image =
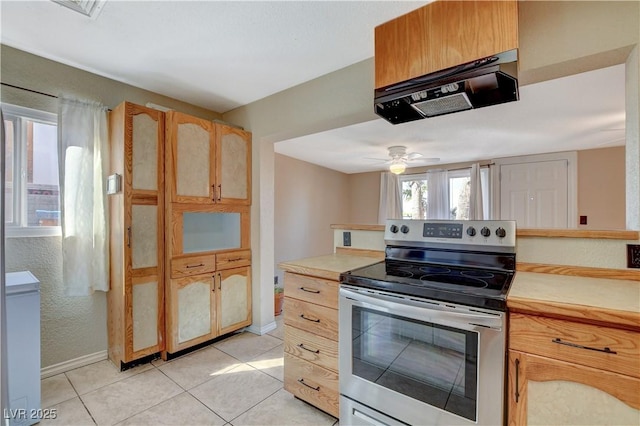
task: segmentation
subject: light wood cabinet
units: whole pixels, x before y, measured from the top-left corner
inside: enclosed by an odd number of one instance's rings
[[[121,176],[121,189],[109,196],[111,275],[111,288],[108,294],[108,316],[109,358],[120,368],[146,357],[161,353],[163,357],[249,325],[251,321],[251,267],[249,206],[251,197],[251,134],[236,128],[172,111],[167,113],[125,102],[109,113],[110,175]]]
[[[110,130],[110,175],[118,174],[121,178],[121,187],[119,191],[108,196],[110,231],[110,290],[107,294],[108,308],[108,319],[109,359],[121,369],[129,363],[164,350],[164,116],[162,112],[125,102],[110,112],[109,120]]]
[[[439,0],[376,27],[375,32],[375,87],[380,88],[510,50],[518,48],[518,9],[516,0],[498,1],[451,1]]]
[[[165,228],[166,242],[166,263],[172,267],[166,273],[167,345],[163,357],[231,332],[251,324],[251,263],[250,240],[251,160],[251,133],[230,126],[205,120],[170,110],[166,122],[167,145],[165,190],[167,195],[165,214],[167,221]],[[204,297],[206,288],[210,298]],[[196,302],[190,297],[201,298]]]
[[[217,196],[216,203],[220,204],[247,205],[251,203],[251,134],[243,130],[223,124],[215,123],[215,129],[217,153],[216,172]]]
[[[285,272],[284,281],[285,294],[284,311],[284,328],[285,332],[284,343],[284,388],[297,397],[319,408],[336,417],[339,416],[338,344],[338,300],[339,282],[289,272]]]
[[[251,272],[250,267],[241,267],[239,268],[225,269],[221,270],[217,273],[218,277],[217,308],[218,314],[217,331],[220,336],[251,324]]]
[[[640,420],[640,332],[617,328],[615,324],[599,325],[535,315],[512,313],[510,318],[509,349],[509,425],[552,424],[574,425],[595,424],[637,424]]]
[[[167,351],[172,354],[247,326],[251,324],[251,272],[249,266],[221,270],[205,273],[199,272],[201,264],[210,265],[212,258],[214,266],[217,255],[178,259],[178,266],[195,266],[190,269],[177,268],[182,277],[171,279],[168,299],[167,328],[168,332]],[[246,257],[246,252],[229,252],[222,255],[224,257]]]
[[[250,204],[251,192],[251,133],[233,127],[197,118],[171,110],[167,115],[167,132],[169,144],[167,167],[170,203],[245,205]]]

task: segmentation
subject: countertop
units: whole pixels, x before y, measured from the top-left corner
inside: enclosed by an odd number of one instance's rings
[[[531,313],[537,313],[606,325],[620,326],[640,331],[640,281],[594,278],[517,271],[507,298],[507,305],[510,310]]]
[[[381,261],[382,260],[374,257],[340,254],[332,254],[289,261],[279,263],[278,266],[285,271],[297,273],[338,281],[341,273],[370,265]]]

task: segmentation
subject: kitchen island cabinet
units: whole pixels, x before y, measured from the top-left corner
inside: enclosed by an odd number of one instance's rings
[[[339,277],[341,273],[376,263],[381,260],[382,254],[378,257],[334,254],[280,263],[279,267],[285,271],[284,284],[285,295],[284,310],[284,388],[299,398],[336,417],[339,416],[338,334],[338,311]]]
[[[510,313],[509,340],[509,383],[508,387],[509,425],[543,424],[581,425],[586,424],[640,424],[640,282],[518,272],[507,300]]]

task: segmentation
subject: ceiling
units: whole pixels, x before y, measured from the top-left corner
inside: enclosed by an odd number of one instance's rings
[[[375,26],[429,3],[425,1],[283,1],[105,1],[98,15],[92,19],[47,0],[27,1],[1,0],[1,43],[119,81],[222,113],[358,62],[373,56],[373,30]],[[624,66],[620,65],[571,77],[520,87],[521,101],[393,126],[381,119],[277,143],[276,152],[346,173],[353,173],[385,169],[384,162],[369,158],[386,158],[388,145],[406,145],[409,152],[420,152],[426,157],[439,157],[441,164],[546,152],[624,145]],[[424,165],[416,160],[409,167]]]

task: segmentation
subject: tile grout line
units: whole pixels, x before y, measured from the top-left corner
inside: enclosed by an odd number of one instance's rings
[[[73,383],[70,379],[66,374],[66,372],[65,371],[64,375],[67,380],[76,394],[78,396],[76,396],[79,400],[83,406],[85,410],[90,417],[95,426],[96,424],[97,426],[97,422],[81,397],[79,393]]]

